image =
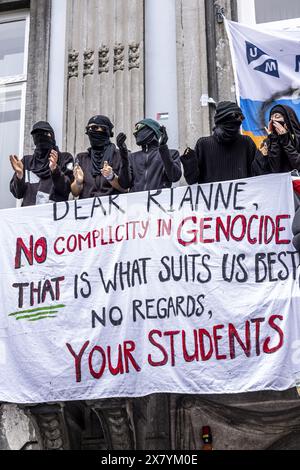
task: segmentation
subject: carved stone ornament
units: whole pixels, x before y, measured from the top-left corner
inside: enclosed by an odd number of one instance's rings
[[[100,74],[103,73],[108,73],[109,71],[109,49],[106,45],[102,45],[99,50],[98,52],[99,60],[99,65],[98,70]]]
[[[137,43],[133,43],[129,44],[129,70],[140,67],[140,45]]]
[[[84,53],[84,68],[83,75],[85,76],[91,74],[91,76],[94,72],[94,51],[91,49],[87,49]]]
[[[119,70],[124,70],[124,47],[123,45],[119,43],[120,44],[116,44],[114,48],[114,72],[118,71]]]
[[[68,74],[69,78],[74,77],[78,77],[78,58],[79,54],[77,51],[73,50],[69,52],[68,59]]]

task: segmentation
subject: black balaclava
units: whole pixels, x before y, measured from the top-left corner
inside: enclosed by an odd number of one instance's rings
[[[148,118],[149,119],[144,119],[138,122],[136,126],[140,125],[141,129],[134,132],[135,139],[138,146],[141,146],[143,151],[146,151],[147,147],[157,147],[159,144],[159,139],[162,135],[160,127],[160,124],[156,121],[152,119]]]
[[[154,131],[150,128],[146,126],[137,132],[135,136],[137,145],[143,147],[141,148],[146,148],[147,146],[158,145],[158,139]]]
[[[270,121],[273,114],[278,113],[282,114],[284,121],[285,122],[281,124],[286,124],[291,137],[294,144],[297,150],[300,151],[300,123],[296,114],[294,110],[290,107],[286,105],[282,105],[278,104],[273,107],[270,112]]]
[[[87,132],[87,133],[90,143],[92,149],[96,151],[101,151],[105,149],[110,143],[110,138],[107,132],[107,130],[103,131],[93,131],[91,130]]]
[[[48,122],[40,121],[34,124],[31,134],[35,145],[35,150],[31,161],[29,166],[29,170],[36,174],[39,178],[43,179],[50,178],[51,172],[49,165],[49,159],[50,153],[52,149],[58,151],[56,144],[55,137],[53,129]],[[46,134],[48,133],[52,134],[49,136]]]
[[[225,101],[219,103],[216,109],[216,113],[214,118],[216,126],[213,130],[213,134],[219,143],[227,144],[235,141],[240,132],[241,123],[244,118],[241,108],[234,102]]]
[[[108,117],[102,115],[98,115],[93,117],[89,120],[86,132],[87,136],[88,135],[91,147],[89,150],[91,156],[92,166],[92,175],[95,177],[101,174],[101,170],[103,167],[104,161],[108,161],[110,165],[112,162],[112,156],[116,147],[111,143],[110,139],[113,135],[112,129],[114,127]],[[94,124],[103,128],[105,131],[95,131],[88,129],[88,126]]]
[[[36,148],[42,151],[48,151],[54,148],[56,144],[56,143],[52,133],[52,137],[46,135],[45,131],[36,131],[32,136]]]

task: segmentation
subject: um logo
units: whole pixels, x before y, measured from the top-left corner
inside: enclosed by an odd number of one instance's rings
[[[278,78],[279,78],[278,62],[276,60],[272,59],[267,59],[264,63],[254,68],[256,69],[253,69],[275,77]]]
[[[254,70],[261,72],[274,77],[279,78],[279,69],[277,60],[270,58],[268,58],[261,64],[255,67],[254,66]],[[246,41],[246,53],[248,65],[264,56],[270,57],[264,51],[256,46],[256,45]]]
[[[259,48],[253,44],[247,41],[246,42],[246,49],[248,64],[249,64],[255,60],[259,59],[262,56],[267,54]]]

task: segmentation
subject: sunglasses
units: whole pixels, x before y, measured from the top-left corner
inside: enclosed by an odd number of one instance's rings
[[[104,132],[105,130],[104,128],[98,125],[91,125],[86,127],[86,133],[93,132],[93,131]]]

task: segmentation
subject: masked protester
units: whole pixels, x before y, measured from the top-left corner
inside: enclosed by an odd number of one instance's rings
[[[212,136],[199,138],[194,151],[188,147],[181,158],[184,169],[184,175],[188,184],[203,183],[232,180],[249,177],[259,174],[268,173],[267,162],[250,137],[241,135],[240,130],[242,122],[244,118],[241,108],[233,102],[225,101],[218,104],[214,118],[215,124]]]
[[[173,182],[177,182],[181,177],[182,173],[181,169],[179,153],[175,150],[169,150],[167,145],[168,137],[166,129],[153,119],[144,119],[136,124],[134,134],[137,145],[142,148],[139,152],[129,153],[125,143],[126,139],[126,134],[119,134],[117,138],[117,144],[119,148],[122,159],[122,163],[118,180],[121,187],[125,189],[130,189],[131,192],[160,189],[171,187]]]
[[[74,176],[74,181],[72,185],[72,193],[75,197],[79,196],[80,199],[95,197],[105,196],[122,192],[122,190],[115,181],[115,177],[114,172],[118,172],[120,167],[120,155],[118,150],[114,144],[110,140],[113,135],[113,125],[107,116],[97,115],[89,120],[86,129],[86,133],[90,142],[90,147],[86,152],[78,154],[75,161]]]
[[[48,122],[41,121],[34,124],[31,134],[35,145],[35,149],[33,155],[24,156],[21,161],[16,155],[9,156],[12,167],[15,173],[10,183],[10,192],[18,199],[23,199],[22,206],[38,205],[44,203],[65,201],[69,197],[71,181],[73,180],[73,158],[71,154],[60,152],[56,144],[54,131]]]
[[[288,172],[295,170],[300,170],[300,123],[293,109],[285,105],[275,105],[270,112],[270,119],[268,129],[266,129],[268,134],[267,142],[268,154],[268,160],[272,173]]]

